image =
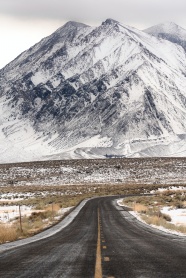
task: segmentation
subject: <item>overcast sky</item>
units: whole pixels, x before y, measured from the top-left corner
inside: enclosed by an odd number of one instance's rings
[[[130,25],[139,29],[143,29],[166,21],[172,21],[186,29],[186,18],[185,14],[186,10],[186,0],[0,0],[0,34],[1,38],[0,47],[0,69],[22,52],[46,36],[49,35],[66,22],[72,20],[85,23],[90,25],[97,26],[103,21],[108,18],[113,18],[127,25]]]

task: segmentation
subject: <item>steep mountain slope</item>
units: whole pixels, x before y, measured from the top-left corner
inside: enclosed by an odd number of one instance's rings
[[[18,160],[49,159],[91,157],[104,157],[109,155],[140,156],[153,156],[186,155],[185,143],[186,125],[186,56],[183,48],[166,40],[159,39],[146,33],[121,24],[115,20],[107,19],[100,27],[93,28],[83,24],[74,22],[69,22],[50,36],[23,53],[0,71],[0,82],[1,106],[4,111],[1,117],[1,131],[0,136],[1,161]]]

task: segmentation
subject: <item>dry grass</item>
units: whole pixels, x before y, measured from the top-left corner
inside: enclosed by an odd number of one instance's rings
[[[57,213],[50,211],[45,211],[41,212],[34,212],[28,217],[23,217],[22,220],[22,230],[21,232],[20,226],[19,219],[15,221],[11,224],[0,224],[0,241],[1,245],[3,243],[17,240],[19,238],[23,238],[28,237],[37,233],[43,230],[47,227],[52,225],[52,224],[56,223],[54,217]]]
[[[59,204],[52,204],[48,205],[46,208],[45,207],[46,211],[51,211],[55,212],[59,211],[60,207],[61,208]]]
[[[144,205],[139,203],[134,203],[132,207],[134,211],[144,213],[146,213],[148,209],[147,206]]]
[[[42,207],[43,211],[37,211],[33,212],[30,216],[25,217],[27,216],[22,217],[22,231],[21,229],[19,219],[15,220],[11,223],[4,225],[6,224],[0,224],[0,244],[3,243],[16,240],[19,238],[23,238],[28,237],[40,232],[48,227],[53,225],[59,221],[55,218],[57,215],[60,208],[60,204],[50,204],[50,205]]]
[[[8,225],[0,224],[0,242],[1,244],[6,242],[13,241],[14,241],[20,237],[20,233],[17,227],[17,225]]]
[[[166,221],[165,219],[160,216],[161,217],[156,216],[152,216],[142,215],[142,218],[146,223],[150,225],[161,226],[169,230],[173,230],[177,232],[186,233],[186,227],[181,225],[175,225]]]
[[[171,217],[168,215],[161,213],[161,208],[165,206],[169,206],[177,209],[186,207],[186,192],[184,191],[175,191],[167,190],[165,191],[152,196],[130,197],[123,199],[123,204],[128,206],[130,207],[135,211],[136,211],[141,214],[142,219],[148,224],[151,224],[157,226],[161,226],[167,229],[172,230],[179,232],[186,233],[186,228],[185,226],[175,225],[171,223]]]
[[[145,220],[146,223],[148,224],[152,224],[152,225],[168,227],[168,225],[166,221],[167,220],[165,220],[161,217],[155,216],[157,215],[152,216],[142,215],[142,219]]]

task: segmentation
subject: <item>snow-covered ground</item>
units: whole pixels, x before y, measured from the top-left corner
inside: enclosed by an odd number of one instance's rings
[[[184,208],[177,209],[170,207],[163,207],[161,210],[161,212],[165,214],[170,216],[171,218],[171,223],[177,225],[182,225],[186,227],[186,209]]]
[[[63,229],[71,223],[78,214],[79,212],[86,203],[88,199],[86,199],[81,202],[70,214],[57,224],[49,229],[46,230],[29,238],[24,239],[8,243],[0,245],[0,252],[6,250],[12,249],[12,248],[20,246],[33,242],[37,241],[41,239],[46,238],[55,234]]]
[[[19,206],[15,205],[7,205],[5,206],[0,206],[0,223],[8,223],[16,219],[20,216],[19,211]],[[20,208],[22,217],[26,216],[26,217],[30,216],[33,212],[37,212],[41,210],[36,210],[32,208],[34,207],[23,205]],[[68,207],[66,208],[62,208],[57,212],[58,216],[56,216],[56,218],[60,218],[62,216],[67,212],[73,208],[74,207]]]
[[[171,223],[177,225],[182,225],[186,226],[186,209],[172,209],[167,207],[163,207],[165,208],[162,208],[161,212],[170,215],[172,219]],[[148,226],[150,226],[157,229],[165,232],[182,236],[186,236],[186,234],[179,232],[173,230],[167,229],[161,226],[151,225]],[[141,219],[140,213],[139,213],[135,211],[128,211],[129,213],[135,217],[140,221],[147,225],[148,225],[145,221]],[[123,199],[119,199],[117,202],[118,206],[123,206],[127,207],[127,206],[123,204]]]
[[[182,190],[186,191],[186,186],[170,186],[165,188],[163,187],[159,188],[155,190],[152,190],[150,193],[154,194],[155,193],[167,191],[167,190],[172,191],[182,191],[180,190],[184,191]]]
[[[0,206],[0,222],[5,223],[9,222],[13,220],[14,220],[19,217],[19,206],[13,205],[9,205],[11,206]],[[23,205],[22,207],[21,205],[21,215],[24,216],[30,216],[33,211],[32,207]]]

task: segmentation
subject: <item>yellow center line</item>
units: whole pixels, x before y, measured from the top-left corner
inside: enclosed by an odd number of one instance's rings
[[[96,260],[95,270],[95,274],[94,278],[102,278],[102,272],[101,257],[101,240],[100,225],[100,211],[98,207],[98,234],[97,245]]]

